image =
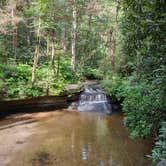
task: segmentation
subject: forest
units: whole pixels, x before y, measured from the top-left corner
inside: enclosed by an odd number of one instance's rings
[[[166,45],[165,32],[166,22],[166,4],[164,0],[59,0],[0,0],[0,100],[10,100],[31,98],[39,96],[53,96],[63,93],[65,84],[78,84],[90,79],[99,80],[106,93],[121,104],[124,117],[124,125],[129,129],[131,138],[142,138],[153,137],[155,141],[152,153],[148,157],[155,163],[166,159],[166,57],[165,53]]]

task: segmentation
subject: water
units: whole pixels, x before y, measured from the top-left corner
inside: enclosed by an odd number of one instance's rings
[[[149,140],[134,140],[128,137],[128,131],[123,127],[122,114],[120,113],[114,113],[110,116],[102,113],[96,112],[82,112],[60,111],[61,112],[50,113],[50,116],[44,119],[36,124],[36,129],[34,133],[26,142],[26,146],[21,150],[14,155],[12,161],[8,166],[16,165],[17,166],[48,166],[46,165],[55,166],[151,166],[145,155],[149,154],[151,149],[151,144]]]
[[[90,111],[101,112],[108,113],[108,114],[112,112],[111,107],[110,101],[108,100],[106,95],[102,90],[100,86],[101,85],[95,84],[91,85],[86,85],[84,89],[84,90],[80,96],[80,97],[79,101],[71,104],[70,109],[76,109],[80,111]]]

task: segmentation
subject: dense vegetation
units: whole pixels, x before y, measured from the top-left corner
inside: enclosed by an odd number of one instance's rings
[[[124,0],[122,4],[122,16],[120,19],[119,25],[121,33],[120,40],[122,40],[117,53],[117,58],[121,59],[120,64],[117,65],[117,71],[116,75],[104,81],[103,82],[105,89],[113,96],[122,101],[122,105],[125,117],[124,120],[125,125],[129,128],[133,137],[146,137],[150,135],[155,135],[161,126],[159,140],[157,141],[155,149],[153,150],[152,157],[155,162],[166,158],[166,151],[165,147],[166,143],[165,135],[166,105],[165,101],[166,95],[166,58],[164,54],[165,44],[164,32],[165,20],[165,8],[164,1],[146,1],[142,0],[134,1],[130,1]]]
[[[58,94],[64,90],[64,85],[68,83],[77,83],[89,78],[100,79],[107,93],[122,103],[124,115],[124,122],[131,132],[131,137],[146,137],[151,135],[157,137],[159,129],[159,138],[157,141],[151,157],[155,162],[166,158],[165,124],[166,118],[166,105],[165,101],[166,95],[166,69],[165,42],[165,23],[166,17],[164,0],[153,0],[149,1],[145,0],[96,0],[92,1],[86,0],[71,1],[67,0],[25,0],[5,0],[0,2],[0,40],[0,99],[13,98],[23,98],[42,95],[54,95]]]

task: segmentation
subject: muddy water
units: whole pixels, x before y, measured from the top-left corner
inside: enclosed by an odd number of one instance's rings
[[[68,112],[60,112],[57,114],[53,114],[49,117],[43,119],[35,125],[36,129],[34,133],[28,139],[26,145],[13,156],[11,162],[7,166],[13,166],[13,162],[15,166],[45,166],[49,165],[56,166],[147,166],[151,166],[145,155],[149,154],[151,149],[151,145],[149,140],[134,140],[129,138],[126,130],[123,126],[122,118],[122,114],[117,113],[110,116],[103,114],[99,113],[77,112]]]

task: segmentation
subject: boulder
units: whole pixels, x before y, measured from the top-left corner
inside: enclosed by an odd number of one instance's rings
[[[166,166],[166,160],[163,160],[159,162],[156,166]]]

